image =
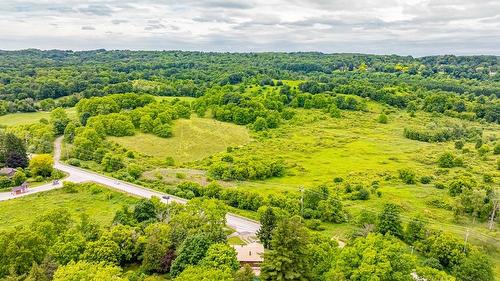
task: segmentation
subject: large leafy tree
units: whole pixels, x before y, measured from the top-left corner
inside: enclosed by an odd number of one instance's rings
[[[148,226],[145,230],[146,243],[142,257],[142,268],[148,272],[158,272],[162,273],[169,272],[172,262],[175,257],[169,237],[170,237],[170,229],[169,225],[162,223],[155,223]]]
[[[62,135],[65,131],[65,129],[68,124],[70,120],[67,115],[67,114],[61,107],[54,109],[51,113],[50,117],[50,121],[53,127],[54,133],[56,135]]]
[[[357,238],[352,245],[346,246],[342,250],[333,263],[332,269],[328,272],[326,280],[370,280],[413,281],[411,274],[414,266],[414,260],[404,247],[404,245],[392,236],[384,236],[380,234],[370,234],[365,238]]]
[[[240,268],[240,265],[237,259],[235,249],[229,245],[224,243],[217,243],[211,245],[206,254],[206,255],[200,263],[201,266],[234,272]]]
[[[271,249],[264,254],[264,261],[261,268],[261,274],[260,278],[263,280],[311,280],[311,266],[309,260],[309,255],[308,240],[309,236],[306,229],[303,225],[300,218],[296,216],[292,218],[283,220],[278,223],[276,228],[273,232],[273,237],[271,243]]]
[[[385,204],[383,209],[378,218],[377,225],[377,231],[383,234],[389,233],[397,237],[403,238],[403,230],[400,215],[399,208],[396,204],[388,203],[390,204]]]
[[[342,203],[339,198],[335,197],[330,197],[326,200],[321,200],[318,205],[318,211],[320,212],[322,220],[328,222],[337,223],[341,223],[346,221],[346,214],[343,209]]]
[[[122,271],[120,267],[114,266],[109,265],[105,263],[91,263],[84,261],[77,262],[70,262],[68,265],[59,267],[54,275],[54,281],[92,281],[103,280],[124,281],[129,279],[122,277]]]
[[[176,278],[173,280],[178,281],[211,281],[215,280],[220,281],[233,281],[234,279],[230,271],[226,271],[212,268],[208,267],[196,266],[190,266],[185,270]]]
[[[54,169],[53,166],[54,161],[53,161],[52,157],[48,154],[41,154],[39,155],[33,156],[31,160],[30,159],[29,167],[33,175],[38,176],[46,177],[50,177],[51,176]]]
[[[205,256],[212,242],[205,234],[200,233],[186,238],[180,247],[178,251],[178,255],[172,264],[171,269],[171,273],[173,276],[177,276],[189,266],[192,265],[197,265]]]

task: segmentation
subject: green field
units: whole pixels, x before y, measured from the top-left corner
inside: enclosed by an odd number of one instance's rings
[[[249,132],[245,127],[217,121],[213,119],[193,117],[190,119],[182,119],[174,121],[173,132],[173,137],[169,138],[163,138],[150,134],[137,133],[135,136],[125,137],[109,137],[108,139],[116,142],[128,149],[152,156],[159,159],[164,159],[168,156],[172,156],[177,163],[199,160],[218,152],[224,151],[229,146],[239,146],[248,143],[250,140]]]
[[[9,114],[0,116],[0,126],[11,126],[29,124],[33,123],[37,123],[41,118],[50,119],[50,112],[40,111],[41,112],[18,113]],[[76,108],[67,108],[65,110],[70,118],[76,117]]]
[[[0,231],[12,229],[18,226],[30,224],[34,218],[43,213],[58,208],[66,208],[77,220],[80,214],[85,213],[102,226],[110,225],[113,219],[115,212],[120,209],[123,205],[130,205],[136,203],[137,199],[121,193],[113,191],[103,187],[90,190],[81,190],[77,193],[67,193],[60,189],[35,194],[11,200],[0,202]]]

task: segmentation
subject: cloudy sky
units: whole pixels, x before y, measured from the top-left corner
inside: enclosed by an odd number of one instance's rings
[[[244,1],[236,0],[100,0],[0,0],[0,49],[22,49],[27,48],[84,50],[101,48],[112,49],[228,51],[232,52],[267,51],[300,51],[349,52],[413,55],[417,56],[433,54],[491,54],[500,55],[500,0],[248,0]]]

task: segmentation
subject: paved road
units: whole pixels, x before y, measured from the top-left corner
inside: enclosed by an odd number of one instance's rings
[[[65,164],[59,161],[60,157],[62,136],[55,141],[54,166],[55,168],[65,172],[69,175],[65,180],[78,183],[92,181],[139,197],[150,198],[154,196],[161,198],[162,202],[167,203],[162,197],[166,195],[170,196],[170,202],[173,201],[186,204],[187,200],[153,190],[137,185],[122,181],[93,172]],[[227,214],[226,218],[228,226],[234,229],[241,234],[254,235],[261,226],[258,222],[232,214]],[[27,193],[15,196],[8,192],[0,193],[0,201],[7,200],[40,192],[42,192],[61,187],[61,184],[56,185],[46,184],[41,186],[30,189]]]

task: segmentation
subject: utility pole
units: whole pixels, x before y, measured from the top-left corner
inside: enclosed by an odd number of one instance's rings
[[[496,200],[494,200],[494,206],[491,217],[490,216],[489,226],[489,230],[492,230],[494,224],[496,211],[498,207],[497,204],[498,206],[498,201]]]
[[[467,229],[465,238],[464,247],[464,253],[466,252],[466,248],[469,235],[469,229]]]

